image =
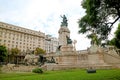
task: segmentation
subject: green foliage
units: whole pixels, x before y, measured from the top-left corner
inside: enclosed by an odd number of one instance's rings
[[[79,26],[79,33],[86,34],[84,33],[88,33],[87,37],[94,33],[95,33],[99,41],[101,41],[107,39],[110,32],[114,23],[118,20],[120,19],[120,0],[83,0],[82,5],[82,6],[86,11],[86,15],[81,18],[78,22]],[[111,17],[115,20],[113,21],[110,20]],[[92,37],[91,38],[92,40]]]
[[[19,52],[21,51],[17,48],[12,48],[11,50],[11,54],[14,55],[21,53]]]
[[[45,54],[45,50],[42,49],[37,47],[34,53],[38,55],[39,54]]]
[[[108,43],[111,45],[113,45],[120,49],[120,25],[119,23],[117,30],[115,32],[115,38],[114,38]]]
[[[20,50],[17,48],[12,48],[11,51],[11,55],[10,53],[11,60],[9,60],[13,63],[17,62],[16,61],[15,58],[16,55],[20,53]]]
[[[4,60],[6,59],[8,54],[7,55],[7,50],[5,46],[1,45],[0,46],[0,62],[6,61]]]
[[[37,73],[43,73],[43,70],[40,68],[36,68],[32,70],[32,72]]]
[[[115,40],[116,42],[115,38],[114,38],[107,43],[110,45],[115,45]]]
[[[115,37],[120,40],[120,24],[119,22],[117,30],[115,32]]]

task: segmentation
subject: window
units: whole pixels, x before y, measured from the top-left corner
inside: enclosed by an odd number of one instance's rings
[[[10,46],[10,44],[7,45]]]
[[[11,34],[12,33],[9,33],[9,37]]]
[[[2,32],[0,32],[0,35],[2,35]]]
[[[41,41],[40,37],[39,40],[40,41]]]
[[[6,40],[3,41],[6,42]]]
[[[6,36],[3,37],[6,38]]]
[[[20,36],[22,39],[22,34]]]
[[[10,39],[8,42],[10,43]]]

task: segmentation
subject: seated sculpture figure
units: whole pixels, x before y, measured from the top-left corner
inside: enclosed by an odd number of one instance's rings
[[[67,40],[67,44],[72,44],[72,40],[67,36],[66,35]]]

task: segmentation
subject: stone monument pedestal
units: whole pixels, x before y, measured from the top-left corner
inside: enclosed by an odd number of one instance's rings
[[[60,51],[60,53],[58,57],[57,58],[57,63],[61,65],[75,65],[77,61],[76,59],[77,59],[76,53],[77,55],[76,51],[73,50],[73,45],[71,44],[67,44],[69,45],[65,45],[61,46]]]
[[[60,50],[62,52],[66,52],[67,51],[68,52],[73,51],[73,47],[72,44],[67,44],[69,45],[63,45]]]

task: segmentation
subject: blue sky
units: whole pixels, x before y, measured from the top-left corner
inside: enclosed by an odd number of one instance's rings
[[[68,28],[70,29],[71,33],[71,39],[73,40],[77,40],[76,48],[77,50],[81,50],[85,49],[90,46],[90,40],[89,40],[84,36],[86,35],[78,34],[78,26],[77,22],[81,17],[85,15],[85,11],[81,6],[81,1],[83,0],[0,0],[0,21],[19,26],[30,29],[43,32],[46,34],[50,34],[55,37],[58,37],[58,31],[60,27],[61,22],[62,20],[60,16],[61,15],[65,14],[67,16],[68,20]]]

